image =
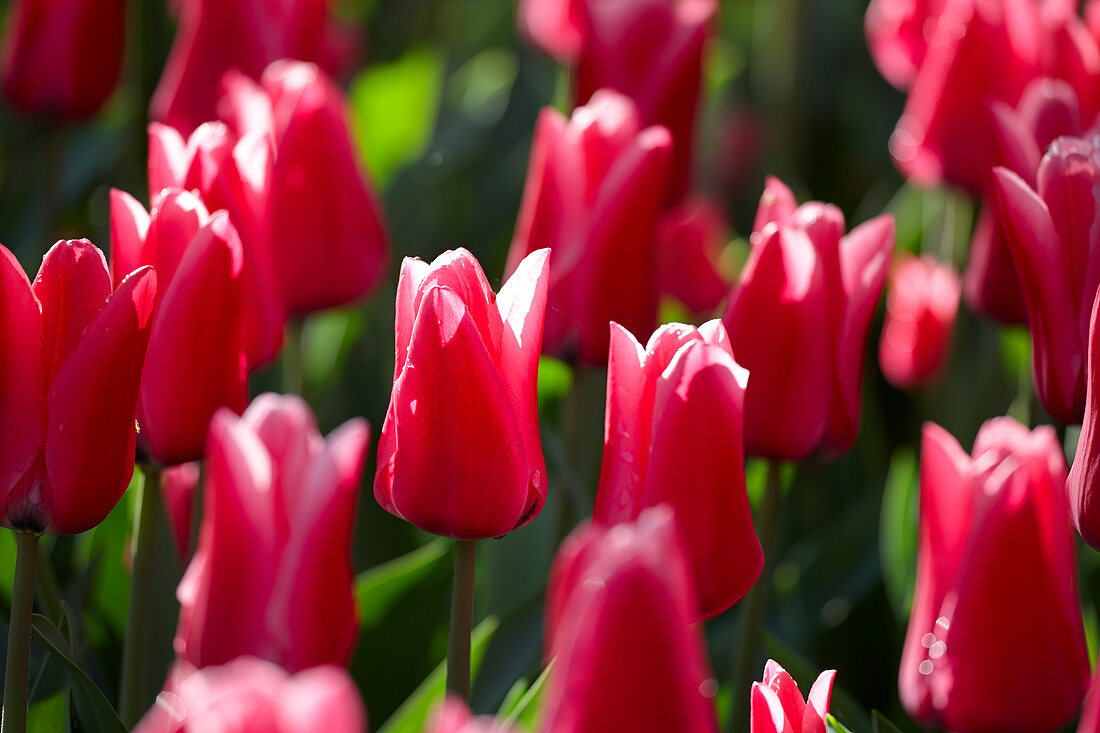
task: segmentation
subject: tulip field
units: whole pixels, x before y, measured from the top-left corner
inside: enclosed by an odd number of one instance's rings
[[[1100,0],[0,0],[0,733],[1062,733],[1100,730]]]

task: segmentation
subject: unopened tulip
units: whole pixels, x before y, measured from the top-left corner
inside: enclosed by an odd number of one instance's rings
[[[425,729],[425,733],[511,733],[514,729],[499,722],[491,717],[483,716],[474,717],[461,699],[453,697],[447,697],[433,712]]]
[[[350,657],[357,635],[350,550],[356,498],[370,431],[363,419],[350,420],[323,440],[310,409],[299,397],[268,394],[256,398],[241,417],[221,409],[211,421],[203,492],[204,512],[197,550],[179,586],[180,616],[175,643],[176,656],[198,667],[223,664],[240,655],[259,656],[293,672],[326,663],[345,665]]]
[[[9,5],[0,57],[0,70],[5,94],[12,105],[26,112],[46,117],[76,118],[92,115],[100,108],[116,87],[123,60],[126,19],[126,0],[16,0]]]
[[[0,245],[0,432],[5,437],[0,448],[0,523],[9,528],[37,533],[69,534],[87,531],[102,521],[121,498],[133,473],[135,442],[134,414],[156,296],[157,279],[151,268],[140,267],[122,277],[114,289],[102,252],[86,240],[59,241],[48,252],[32,285],[12,253]]]
[[[1083,539],[1094,548],[1100,548],[1100,504],[1097,500],[1100,489],[1100,386],[1098,382],[1100,366],[1100,334],[1098,330],[1098,307],[1100,303],[1099,292],[1091,313],[1086,385],[1086,409],[1073,463],[1067,484],[1067,489],[1071,520]]]
[[[1010,418],[996,418],[984,424],[977,436],[971,458],[944,429],[930,423],[924,427],[920,474],[920,523],[916,589],[899,672],[900,697],[907,711],[921,722],[961,733],[984,731],[1056,731],[1075,716],[1089,683],[1089,665],[1077,588],[1076,549],[1065,509],[1066,466],[1062,448],[1052,427],[1046,425],[1031,431]]]
[[[825,670],[818,676],[805,700],[793,678],[776,661],[770,660],[766,664],[762,682],[753,682],[750,700],[750,733],[823,733],[827,730],[826,721],[833,683],[836,675],[836,670]]]
[[[168,124],[186,135],[203,123],[215,118],[219,82],[226,71],[235,70],[257,80],[269,64],[285,57],[318,63],[330,74],[336,74],[347,65],[354,49],[354,38],[334,23],[332,12],[333,0],[288,0],[273,3],[266,0],[181,0],[171,6],[178,9],[179,20],[176,37],[150,106],[151,119]]]
[[[366,713],[357,688],[345,670],[335,666],[322,666],[292,675],[275,664],[252,657],[241,657],[221,666],[197,669],[185,662],[177,662],[170,671],[165,690],[158,696],[155,704],[134,729],[135,733],[367,733]]]
[[[447,251],[431,263],[406,257],[401,270],[396,297],[395,375],[391,399],[379,442],[375,497],[383,508],[428,532],[465,540],[500,536],[531,521],[541,511],[547,492],[547,477],[537,414],[537,374],[549,276],[549,250],[538,250],[524,259],[498,293],[494,294],[477,260],[466,249]]]
[[[1086,361],[1091,305],[1100,283],[1100,244],[1094,224],[1096,217],[1095,197],[1100,189],[1097,166],[1098,152],[1091,141],[1061,136],[1050,145],[1038,168],[1035,190],[1018,175],[1004,168],[995,169],[998,201],[1002,222],[1024,289],[1033,341],[1033,370],[1037,395],[1045,409],[1057,420],[1066,423],[1078,423],[1084,414]]]
[[[368,293],[384,273],[388,257],[388,245],[380,204],[359,163],[359,155],[351,137],[346,98],[331,78],[315,64],[279,60],[266,68],[258,85],[240,73],[231,72],[223,79],[220,112],[232,131],[242,138],[266,129],[275,154],[266,201],[266,229],[276,282],[289,314],[301,314],[351,303]]]
[[[931,381],[941,373],[946,364],[960,299],[961,287],[958,276],[950,264],[941,264],[928,255],[921,257],[905,256],[896,264],[887,298],[886,318],[879,346],[879,362],[884,375],[895,386],[905,389]]]
[[[210,215],[194,193],[168,188],[155,198],[150,213],[128,194],[115,190],[111,192],[112,271],[117,284],[125,273],[141,265],[155,265],[160,284],[138,405],[142,446],[161,464],[172,465],[201,458],[211,415],[223,405],[239,413],[247,404],[246,357],[243,338],[240,274],[242,266],[241,242],[225,211]]]
[[[190,556],[191,548],[191,533],[195,492],[199,483],[201,472],[201,462],[194,461],[163,469],[160,479],[160,486],[164,504],[171,526],[181,562],[181,566],[185,566]]]
[[[636,105],[624,95],[605,90],[595,94],[586,106],[575,109],[569,120],[553,109],[544,109],[539,117],[518,221],[506,269],[511,273],[530,252],[549,246],[553,255],[545,340],[546,352],[564,356],[576,356],[586,363],[602,365],[606,361],[608,345],[607,324],[613,320],[635,333],[650,333],[656,325],[659,295],[657,273],[657,227],[659,212],[666,195],[671,149],[669,133],[664,127],[646,127]]]
[[[698,329],[676,323],[660,327],[644,349],[629,332],[612,322],[609,362],[603,462],[593,519],[602,526],[634,521],[645,508],[665,503],[674,509],[688,553],[689,565],[700,606],[695,615],[701,619],[719,614],[740,599],[758,578],[765,558],[754,530],[745,483],[742,428],[745,387],[751,375],[737,364],[722,322],[714,319]]]
[[[700,629],[691,625],[698,612],[687,557],[671,509],[663,506],[643,510],[636,521],[608,528],[585,524],[565,539],[552,567],[547,598],[546,641],[547,657],[556,659],[545,695],[544,730],[559,733],[600,733],[608,731],[630,731],[634,733],[712,733],[717,731],[713,700],[718,685],[708,674]]]
[[[747,454],[782,460],[801,460],[813,455],[834,455],[846,451],[856,439],[860,417],[864,352],[871,320],[884,285],[894,244],[894,223],[891,215],[878,216],[845,234],[845,220],[837,207],[813,201],[797,207],[792,192],[777,179],[769,178],[756,215],[752,252],[730,296],[723,319],[732,343],[737,344],[737,361],[752,374],[745,396],[745,437]]]
[[[1100,733],[1100,670],[1091,683],[1084,705],[1076,733]]]
[[[708,314],[714,311],[728,292],[729,284],[721,274],[720,259],[728,238],[727,226],[722,212],[710,201],[700,196],[687,198],[664,214],[659,224],[658,242],[660,291],[677,299],[694,314]]]

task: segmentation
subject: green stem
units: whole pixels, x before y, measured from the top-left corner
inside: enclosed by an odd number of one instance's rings
[[[26,732],[28,699],[30,643],[36,561],[39,538],[35,533],[18,531],[16,535],[17,551],[7,653],[3,706],[0,718],[0,732],[5,733],[22,733]]]
[[[777,461],[770,461],[767,469],[766,484],[757,527],[765,560],[761,574],[747,596],[739,642],[733,667],[732,687],[733,705],[727,730],[737,733],[746,733],[749,729],[749,694],[752,681],[756,679],[759,669],[757,658],[764,625],[768,591],[771,585],[774,566],[774,548],[782,487],[781,464]]]
[[[287,324],[287,330],[285,344],[283,350],[282,388],[285,394],[302,394],[304,390],[304,365],[303,342],[304,320],[298,317],[291,317]]]
[[[456,540],[455,568],[450,623],[447,662],[446,688],[448,693],[459,696],[465,701],[469,699],[470,677],[470,652],[473,610],[474,572],[476,540]]]

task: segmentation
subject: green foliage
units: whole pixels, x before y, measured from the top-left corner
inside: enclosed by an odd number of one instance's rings
[[[884,585],[896,617],[901,621],[907,620],[911,604],[916,573],[918,500],[918,460],[914,451],[907,447],[896,450],[891,460],[884,491],[880,518],[879,547]]]
[[[514,695],[508,695],[496,716],[508,725],[518,725],[529,731],[536,731],[541,718],[542,710],[542,697],[554,665],[552,660],[535,681],[528,686],[522,681],[517,682],[513,689],[520,694]]]
[[[28,710],[27,733],[56,733],[70,730],[70,710],[69,689],[61,689],[45,699],[32,703]]]
[[[450,555],[450,543],[442,538],[438,538],[412,552],[360,574],[356,579],[355,586],[356,603],[363,626],[367,629],[373,629],[391,612],[396,601],[431,574],[442,566],[446,566]]]

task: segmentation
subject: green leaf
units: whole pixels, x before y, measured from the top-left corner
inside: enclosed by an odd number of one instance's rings
[[[446,662],[444,659],[376,733],[421,733],[429,714],[445,696]],[[473,630],[471,638],[471,683],[475,677],[488,645],[500,622],[494,617],[488,617]]]
[[[553,668],[555,660],[551,660],[543,671],[511,709],[507,710],[502,706],[497,718],[503,719],[506,725],[520,725],[529,730],[536,730],[541,722],[542,706],[542,696]]]
[[[827,713],[826,718],[827,730],[831,733],[851,733],[851,731],[837,720],[833,715]]]
[[[373,178],[381,189],[385,189],[396,171],[421,157],[430,142],[438,112],[444,64],[440,54],[426,49],[413,49],[394,62],[374,65],[357,76],[352,83],[350,91],[354,136]]]
[[[77,715],[83,728],[101,733],[126,733],[126,728],[103,693],[78,664],[68,643],[61,632],[44,616],[35,613],[32,617],[32,629],[36,636],[44,643],[48,650],[64,664],[68,671],[72,684],[72,693]]]
[[[28,708],[27,733],[55,733],[71,730],[69,715],[69,692],[68,688],[59,690],[49,697],[34,703]]]
[[[872,710],[871,714],[872,728],[872,733],[902,733],[901,729],[888,719],[887,717],[877,710]]]
[[[480,125],[489,126],[499,121],[507,107],[512,88],[517,77],[519,65],[515,52],[508,48],[496,47],[481,51],[455,71],[447,83],[447,95],[448,109],[452,106],[457,107],[465,117]]]
[[[307,385],[313,390],[319,389],[331,379],[331,375],[341,372],[351,346],[363,328],[364,320],[362,311],[354,309],[343,309],[322,312],[311,316],[305,321],[303,336],[304,359],[303,376]]]
[[[917,549],[918,481],[918,464],[915,452],[910,448],[899,448],[892,456],[884,490],[880,520],[879,543],[884,585],[892,608],[897,619],[904,620],[908,618],[914,586]]]
[[[450,543],[443,538],[439,538],[403,556],[377,566],[360,574],[355,580],[355,594],[358,611],[364,628],[376,626],[404,594],[433,572],[449,555]]]
[[[565,398],[573,387],[573,371],[567,363],[551,357],[542,356],[539,360],[538,371],[538,399],[540,412],[544,411],[550,403],[556,402]]]

